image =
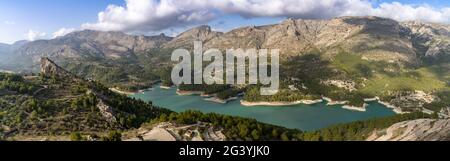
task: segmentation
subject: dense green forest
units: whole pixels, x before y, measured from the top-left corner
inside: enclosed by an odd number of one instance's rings
[[[202,85],[193,84],[189,85],[183,84],[178,86],[178,89],[184,91],[201,91],[205,93],[206,94],[212,94],[220,92],[225,90],[231,87],[228,85],[219,85],[215,84],[211,85],[201,84]]]
[[[218,98],[223,100],[228,99],[232,97],[235,97],[241,94],[246,90],[244,89],[234,88],[231,88],[227,89],[223,91],[216,93],[216,94]]]
[[[229,85],[217,85],[219,84],[208,85],[204,84],[200,85],[187,85],[183,84],[178,86],[178,89],[184,91],[200,91],[205,93],[203,94],[211,95],[215,94],[217,97],[217,98],[225,100],[226,99],[233,97],[235,97],[242,93],[246,91],[246,88],[243,88],[233,87]]]
[[[171,69],[169,68],[165,68],[167,69],[162,69],[160,72],[161,84],[163,86],[170,87],[174,85],[171,78]]]
[[[101,95],[107,98],[106,101],[109,106],[113,107],[117,110],[116,115],[121,125],[127,128],[137,128],[143,123],[164,113],[166,114],[172,111],[162,108],[153,106],[151,102],[147,102],[128,97],[128,96],[117,94],[111,91],[106,87],[102,84],[97,82],[91,82],[88,88],[95,90]]]
[[[110,60],[111,59],[106,60],[93,57],[85,57],[82,61],[75,59],[65,59],[64,61],[58,62],[62,67],[75,74],[84,78],[98,81],[110,87],[115,87],[125,91],[136,91],[149,88],[160,80],[164,86],[173,86],[170,76],[171,72],[170,55],[171,51],[167,49],[152,49],[145,52],[132,55],[118,59]]]
[[[285,89],[281,89],[277,94],[269,96],[264,96],[260,94],[261,92],[260,90],[261,86],[256,85],[254,86],[248,87],[246,91],[243,99],[246,101],[253,102],[263,101],[264,102],[292,102],[302,100],[313,100],[322,98],[320,96],[308,95],[303,93],[299,91],[292,91]]]
[[[435,92],[435,94],[440,100],[441,101],[435,102],[424,104],[424,107],[433,111],[438,112],[443,108],[441,107],[450,107],[450,91],[439,91]]]
[[[379,130],[387,128],[396,123],[423,118],[432,118],[436,119],[438,117],[435,115],[430,115],[419,112],[412,113],[392,116],[384,118],[380,118],[363,121],[358,121],[350,123],[344,124],[333,125],[333,126],[316,131],[303,133],[301,136],[302,140],[307,141],[362,141],[366,139],[371,135],[374,130]]]
[[[229,116],[211,113],[206,114],[196,111],[188,111],[180,113],[172,113],[169,115],[162,114],[156,122],[175,122],[181,124],[194,124],[198,122],[198,121],[210,123],[217,127],[223,128],[225,134],[229,140],[283,140],[281,139],[290,140],[286,138],[293,138],[296,134],[300,134],[302,132],[298,130],[293,130],[277,126],[261,123],[253,119],[249,119],[245,118]]]
[[[158,117],[163,113],[172,113],[169,110],[156,107],[149,103],[112,92],[105,86],[98,82],[67,79],[63,79],[55,77],[40,76],[27,78],[26,80],[21,76],[13,74],[6,74],[0,73],[0,120],[3,126],[10,127],[16,131],[15,134],[31,134],[35,135],[44,134],[66,134],[74,131],[91,132],[101,132],[107,130],[116,130],[134,128],[138,128],[143,123]],[[100,99],[106,104],[112,108],[112,112],[117,122],[107,122],[97,106]]]
[[[37,86],[26,82],[23,77],[17,75],[4,73],[0,73],[0,91],[5,90],[13,91],[18,92],[22,94],[31,94],[38,88]]]
[[[160,116],[158,120],[153,120],[153,122],[175,122],[181,124],[196,124],[198,121],[210,123],[216,127],[223,128],[225,134],[229,140],[238,140],[255,141],[259,140],[302,141],[327,141],[364,140],[375,130],[379,130],[384,129],[394,124],[399,122],[423,118],[432,118],[433,116],[421,113],[412,113],[368,120],[336,125],[316,131],[307,132],[303,132],[299,130],[285,128],[259,122],[253,119],[229,116],[211,113],[206,114],[196,111],[188,111],[180,113],[172,113],[168,115],[164,114]]]

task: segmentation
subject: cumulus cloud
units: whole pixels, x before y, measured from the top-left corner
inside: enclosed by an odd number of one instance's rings
[[[121,31],[155,31],[164,29],[175,26],[183,26],[191,24],[202,23],[207,22],[215,17],[215,14],[209,9],[211,9],[205,2],[207,1],[191,0],[126,0],[126,6],[109,5],[106,10],[98,14],[98,23],[87,23],[82,25],[82,29],[87,29]]]
[[[31,30],[29,30],[27,34],[25,34],[27,40],[32,41],[42,39],[43,39],[48,35],[44,32],[42,32]]]
[[[369,13],[369,15],[374,15],[382,17],[386,17],[394,19],[400,21],[410,21],[415,20],[428,22],[441,23],[450,23],[450,7],[439,9],[434,8],[428,5],[422,5],[418,6],[402,4],[398,2],[391,3],[382,3],[379,8],[372,8]]]
[[[123,31],[139,31],[144,32],[153,31],[157,31],[173,27],[186,26],[194,24],[204,23],[223,15],[230,14],[236,14],[246,18],[263,17],[288,17],[309,19],[314,18],[330,18],[342,16],[377,16],[391,18],[400,21],[407,21],[418,20],[427,22],[450,23],[450,8],[434,8],[426,4],[420,5],[415,5],[403,4],[398,2],[382,3],[376,6],[368,0],[126,0],[126,6],[110,5],[103,11],[98,14],[98,21],[94,23],[87,23],[82,25],[83,29]]]
[[[69,33],[76,31],[76,29],[72,28],[62,28],[57,31],[53,33],[53,38],[55,38],[59,37],[64,36]]]
[[[215,6],[221,10],[227,13],[231,13],[238,14],[242,16],[247,18],[258,17],[283,17],[306,18],[329,18],[339,16],[345,14],[359,14],[364,11],[367,7],[372,5],[368,1],[360,0],[262,0],[258,1],[254,0],[233,0],[229,1],[226,1]]]

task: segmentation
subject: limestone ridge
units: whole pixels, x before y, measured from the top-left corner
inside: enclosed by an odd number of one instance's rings
[[[420,120],[415,120],[402,122],[395,124],[388,128],[384,130],[374,132],[367,140],[370,141],[446,141],[450,140],[450,120],[448,119],[443,120],[423,119],[418,119]]]
[[[92,57],[106,59],[116,59],[131,56],[137,53],[142,53],[149,49],[158,48],[163,44],[173,39],[164,35],[150,36],[140,36],[130,35],[120,32],[106,32],[87,30],[70,33],[64,36],[49,40],[39,40],[30,42],[16,50],[14,52],[17,57],[28,57],[33,63],[38,64],[40,57],[46,56],[54,60],[60,60],[69,58],[72,59],[80,59]]]
[[[193,44],[193,41],[200,41],[204,43],[220,36],[224,34],[222,33],[213,31],[210,26],[204,25],[185,31],[172,40],[164,45],[165,48],[191,48]]]
[[[41,64],[40,73],[45,76],[48,77],[54,77],[62,79],[65,79],[69,81],[82,82],[89,83],[93,85],[90,81],[84,80],[71,73],[59,66],[50,59],[47,57],[42,57],[41,60]],[[97,104],[96,106],[99,110],[102,115],[109,123],[113,124],[117,124],[117,120],[115,116],[114,115],[114,111],[112,107],[107,104],[104,100],[108,100],[108,98],[106,97],[94,90],[91,89],[86,93],[95,95],[97,98]]]
[[[47,57],[42,57],[41,60],[40,68],[40,72],[42,75],[50,77],[55,76],[61,78],[65,78],[69,77],[72,78],[76,78],[76,76],[62,68],[55,63]]]
[[[41,74],[48,77],[52,77],[54,76],[58,78],[75,80],[78,81],[80,80],[77,76],[67,71],[61,67],[59,66],[47,57],[42,57],[41,60]],[[99,99],[103,97],[101,97],[97,99],[97,107],[108,122],[113,123],[117,123],[117,121],[114,115],[113,109],[109,106],[101,99]],[[100,96],[97,92],[90,90],[89,93],[93,94],[96,96]]]
[[[100,111],[100,112],[105,119],[110,123],[114,124],[117,123],[117,119],[114,115],[114,113],[113,108],[108,105],[101,99],[97,99],[98,103],[97,102],[97,107]]]
[[[280,23],[271,25],[240,27],[224,33],[215,31],[209,26],[204,25],[186,31],[173,38],[164,35],[146,36],[127,35],[121,32],[107,32],[87,30],[74,32],[51,40],[40,40],[29,42],[13,51],[18,60],[10,62],[24,62],[22,66],[31,64],[38,64],[39,58],[45,55],[54,60],[85,60],[91,57],[98,61],[124,59],[138,57],[153,49],[172,49],[181,48],[192,49],[194,41],[202,41],[205,49],[211,48],[226,49],[237,48],[280,49],[282,58],[314,51],[319,51],[327,57],[332,58],[340,52],[354,53],[360,55],[369,60],[382,61],[390,61],[417,65],[423,60],[428,60],[432,63],[436,61],[445,63],[449,61],[450,45],[450,27],[447,25],[416,22],[400,22],[390,19],[375,17],[341,17],[337,18],[320,20],[288,19]]]

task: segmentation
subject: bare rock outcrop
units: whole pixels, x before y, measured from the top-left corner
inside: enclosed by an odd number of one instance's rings
[[[222,35],[224,33],[213,31],[210,26],[203,25],[186,31],[182,33],[172,40],[164,45],[165,48],[183,48],[192,49],[193,43],[195,41],[207,42],[208,41],[212,39]]]
[[[450,45],[450,25],[435,24],[431,23],[426,23],[415,21],[410,22],[406,22],[401,24],[408,29],[412,40],[414,42],[414,46],[418,49],[419,55],[429,59],[432,61],[449,61]]]
[[[179,125],[167,122],[163,122],[156,125],[153,125],[149,127],[145,126],[141,127],[137,131],[129,132],[123,140],[130,141],[226,141],[227,139],[222,130],[218,129],[211,125],[207,123],[202,123],[200,122],[196,124],[190,125]]]
[[[402,91],[394,93],[395,98],[391,99],[389,103],[398,107],[406,108],[416,108],[421,107],[425,104],[434,102],[434,101],[438,99],[433,95],[422,91]]]
[[[46,76],[50,76],[48,77],[55,76],[61,78],[71,77],[75,77],[74,75],[62,68],[55,63],[53,61],[46,57],[42,57],[41,59],[40,68],[40,73]]]
[[[110,123],[117,123],[117,120],[115,116],[114,115],[113,109],[105,103],[104,102],[103,100],[99,99],[98,100],[97,107],[100,111],[100,112],[105,119]]]
[[[40,58],[44,56],[54,60],[63,58],[78,59],[89,57],[108,59],[114,59],[126,57],[138,53],[142,53],[149,49],[158,48],[172,39],[171,37],[168,37],[163,34],[155,36],[142,36],[129,35],[122,32],[107,32],[87,30],[70,33],[64,36],[49,40],[40,40],[27,43],[15,51],[17,56],[22,57],[30,57],[33,63],[38,63]]]
[[[419,120],[406,121],[395,124],[388,128],[384,130],[374,132],[367,140],[370,141],[450,141],[450,120],[448,119],[439,120],[429,119],[417,119]]]

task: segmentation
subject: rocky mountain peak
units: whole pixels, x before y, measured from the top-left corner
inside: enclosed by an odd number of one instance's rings
[[[200,26],[195,28],[192,30],[197,30],[211,32],[211,27],[208,25],[202,25]]]
[[[450,26],[446,25],[430,23],[426,23],[419,21],[409,21],[411,22],[406,22],[402,23],[402,25],[410,29],[413,34],[426,34],[433,35],[450,36]]]
[[[28,57],[32,62],[37,67],[42,56],[48,57],[55,60],[59,60],[63,58],[69,58],[78,59],[86,57],[90,57],[108,59],[118,59],[128,57],[137,54],[144,53],[147,49],[158,48],[173,39],[164,35],[154,36],[141,36],[131,35],[121,32],[108,32],[89,30],[83,30],[70,33],[64,36],[49,40],[42,40],[29,42],[20,47],[16,52],[17,58],[18,61],[22,57]]]
[[[297,20],[292,18],[289,18],[284,20],[280,23],[282,24],[287,25],[295,25]],[[299,22],[301,19],[298,19]]]
[[[450,27],[446,25],[417,22],[400,23],[391,19],[369,16],[361,17],[343,17],[331,19],[317,20],[297,19],[289,18],[278,24],[262,26],[250,26],[238,28],[225,33],[213,31],[210,26],[204,25],[188,30],[173,38],[163,34],[154,36],[131,35],[121,32],[109,32],[86,30],[70,33],[65,36],[50,40],[42,40],[25,43],[12,54],[16,60],[29,61],[23,64],[33,63],[33,68],[37,69],[41,56],[47,56],[57,61],[69,58],[78,60],[88,57],[103,59],[116,59],[127,58],[144,53],[150,49],[159,48],[173,49],[178,48],[192,49],[194,41],[202,41],[205,48],[217,48],[221,49],[238,48],[276,48],[281,50],[282,55],[287,56],[306,53],[312,50],[318,50],[331,57],[341,50],[346,52],[358,54],[369,60],[383,60],[416,64],[424,57],[431,57],[437,60],[448,60],[448,53],[450,53]],[[339,48],[340,50],[333,50]]]
[[[214,36],[215,32],[212,31],[210,26],[204,25],[197,27],[189,30],[185,32],[184,32],[177,37],[178,39],[181,38],[194,38],[202,41],[207,39],[212,36]]]
[[[411,39],[414,44],[414,46],[417,50],[418,54],[426,59],[427,63],[442,63],[440,62],[448,63],[450,60],[449,54],[450,52],[450,26],[441,24],[429,23],[425,23],[418,21],[413,21],[409,22],[405,22],[401,24],[404,28],[408,29],[408,33]]]
[[[42,75],[50,77],[55,76],[60,78],[71,77],[75,77],[75,76],[61,67],[59,66],[47,57],[42,57],[41,60],[40,68],[40,72]]]
[[[182,33],[165,45],[165,47],[170,48],[175,48],[182,47],[189,48],[193,45],[193,41],[199,41],[206,42],[214,38],[221,36],[224,33],[213,31],[212,31],[211,27],[206,25],[202,25],[202,26],[197,27],[186,31]]]

